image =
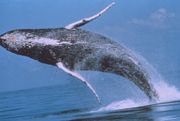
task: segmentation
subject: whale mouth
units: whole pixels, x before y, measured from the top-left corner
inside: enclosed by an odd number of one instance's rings
[[[4,39],[3,39],[0,35],[0,45],[2,45],[2,43],[6,40]]]
[[[1,46],[7,49],[7,47],[8,47],[6,43],[5,44],[6,39],[3,39],[0,35],[0,46]]]

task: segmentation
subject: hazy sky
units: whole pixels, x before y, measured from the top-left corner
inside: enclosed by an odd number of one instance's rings
[[[180,58],[179,54],[180,50],[180,0],[114,0],[117,4],[101,17],[95,21],[81,28],[101,34],[121,43],[145,57],[162,75],[173,83],[177,83],[177,80],[180,76],[178,73],[180,72]],[[13,29],[26,28],[54,28],[62,27],[70,23],[80,19],[94,14],[112,2],[112,0],[0,0],[0,34]],[[9,52],[4,49],[0,48],[0,91],[15,90],[57,84],[66,84],[71,78],[63,72],[55,67],[39,63],[26,57],[18,56]],[[174,72],[172,76],[168,76],[169,72]]]

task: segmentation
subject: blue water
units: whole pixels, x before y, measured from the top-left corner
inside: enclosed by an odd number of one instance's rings
[[[29,58],[15,55],[0,47],[0,121],[63,121],[71,120],[94,121],[99,120],[104,121],[108,120],[117,121],[179,121],[180,117],[180,58],[179,54],[180,50],[180,22],[180,0],[138,0],[115,0],[116,4],[110,11],[97,20],[83,27],[84,29],[104,35],[126,46],[136,53],[144,57],[149,65],[145,64],[147,69],[152,74],[153,84],[160,96],[160,100],[156,102],[149,102],[145,95],[130,81],[115,75],[96,72],[80,72],[93,86],[103,102],[100,106],[89,90],[79,81],[68,75],[56,67],[42,64]],[[39,28],[62,27],[72,22],[95,13],[111,2],[110,1],[98,0],[85,1],[83,0],[25,0],[1,0],[0,3],[0,34],[13,29],[22,28]]]
[[[35,88],[33,89],[16,91],[12,92],[0,93],[0,120],[3,121],[62,121],[73,120],[80,121],[78,120],[87,121],[96,121],[98,120],[103,121],[105,120],[132,121],[180,121],[180,101],[174,101],[163,103],[153,104],[131,108],[126,107],[125,109],[117,109],[120,108],[120,104],[116,106],[117,110],[112,110],[113,106],[112,105],[103,109],[103,106],[98,104],[95,99],[93,99],[91,94],[90,94],[85,89],[82,93],[82,85],[66,85],[62,86],[58,85],[56,86],[52,86],[40,88]],[[131,103],[127,102],[127,107]]]

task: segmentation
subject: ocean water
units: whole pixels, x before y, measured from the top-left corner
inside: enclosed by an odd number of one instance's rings
[[[68,120],[77,121],[136,121],[180,121],[180,100],[154,103],[144,102],[145,101],[137,102],[133,101],[135,100],[129,99],[121,100],[113,102],[109,104],[102,105],[98,104],[91,94],[89,94],[87,90],[82,91],[83,85],[78,85],[74,84],[61,86],[61,85],[44,87],[40,88],[36,88],[24,90],[0,93],[0,121],[70,121]],[[169,91],[173,89],[168,87]]]

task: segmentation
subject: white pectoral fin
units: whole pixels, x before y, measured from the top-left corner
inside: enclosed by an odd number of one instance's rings
[[[82,81],[92,92],[96,97],[96,98],[100,104],[100,99],[93,87],[89,84],[87,80],[83,78],[80,74],[74,71],[70,70],[64,66],[65,65],[61,62],[58,62],[56,65],[64,71],[74,77]]]
[[[112,3],[98,13],[90,17],[81,19],[82,20],[77,21],[66,26],[64,27],[67,29],[74,29],[84,25],[92,21],[100,16],[113,6],[115,3],[116,2],[112,2]]]

